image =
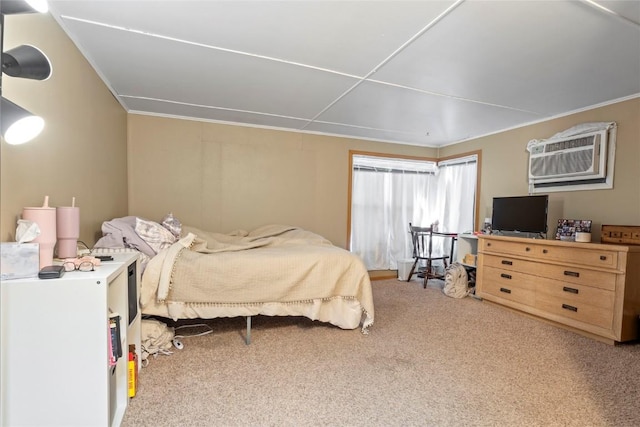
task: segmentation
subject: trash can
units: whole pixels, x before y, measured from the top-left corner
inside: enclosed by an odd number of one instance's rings
[[[411,268],[414,262],[414,259],[401,259],[403,260],[398,260],[397,265],[398,263],[398,279],[402,281],[407,281],[410,273]]]

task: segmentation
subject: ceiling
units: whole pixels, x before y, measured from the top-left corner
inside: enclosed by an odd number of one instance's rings
[[[52,14],[128,112],[186,118],[360,138],[431,147],[444,146],[640,94],[640,1],[257,1],[90,1],[48,0]]]

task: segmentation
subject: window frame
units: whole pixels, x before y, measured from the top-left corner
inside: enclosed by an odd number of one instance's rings
[[[347,219],[346,236],[346,249],[351,251],[351,232],[353,176],[353,156],[365,156],[404,160],[413,160],[433,162],[437,164],[441,162],[465,158],[473,155],[477,156],[476,181],[474,208],[474,217],[475,221],[474,228],[476,230],[480,229],[480,194],[481,182],[482,160],[482,150],[476,150],[438,158],[422,156],[416,156],[384,153],[353,150],[349,150],[348,175]]]

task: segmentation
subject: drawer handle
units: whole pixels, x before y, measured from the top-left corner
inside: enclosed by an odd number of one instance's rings
[[[578,310],[578,308],[567,304],[562,304],[562,308],[568,310],[575,312],[579,311]]]
[[[513,263],[512,261],[504,260],[503,260],[500,262],[504,265],[512,265]]]
[[[502,273],[501,276],[503,278],[508,279],[512,279],[512,276],[511,275]]]
[[[568,276],[577,277],[575,278],[579,277],[579,273],[577,272],[568,271],[564,271],[564,275]]]
[[[574,294],[578,294],[579,292],[579,290],[574,288],[567,287],[563,287],[563,291],[566,292],[572,293]]]
[[[531,248],[527,247],[526,246],[525,251],[529,252],[531,250],[529,249]]]
[[[608,258],[606,256],[602,255],[600,256],[600,260],[604,261]]]
[[[548,250],[547,249],[543,249],[542,252],[544,254],[548,253]]]
[[[511,290],[507,288],[502,288],[501,286],[500,291],[501,292],[509,294],[511,293]]]

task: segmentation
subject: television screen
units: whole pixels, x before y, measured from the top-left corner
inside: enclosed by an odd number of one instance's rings
[[[531,233],[547,233],[547,217],[548,195],[537,195],[535,196],[501,197],[493,198],[492,225],[493,230],[506,231],[513,231]]]

